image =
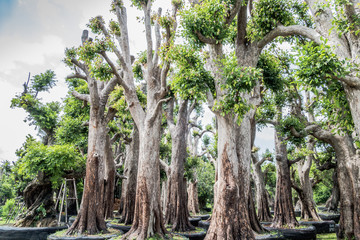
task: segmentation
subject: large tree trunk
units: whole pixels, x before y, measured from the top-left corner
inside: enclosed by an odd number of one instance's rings
[[[298,225],[295,215],[294,208],[292,202],[291,182],[290,173],[290,169],[289,162],[287,156],[287,151],[286,146],[279,132],[275,131],[275,140],[276,162],[277,175],[276,184],[276,190],[274,212],[274,217],[272,227],[283,227],[286,225],[289,227],[294,227]]]
[[[356,166],[356,161],[358,161],[358,156],[354,147],[352,138],[348,135],[344,134],[344,136],[340,135],[335,135],[329,130],[323,130],[319,125],[311,125],[307,127],[309,133],[315,137],[329,144],[334,148],[337,159],[337,173],[340,192],[340,205],[341,209],[340,214],[341,215],[340,222],[340,239],[346,238],[351,239],[355,237],[355,239],[360,239],[359,224],[360,224],[359,213],[359,201],[354,199],[359,193],[355,192],[360,190],[357,188],[356,181],[358,181],[359,175],[359,170]]]
[[[129,225],[133,223],[134,216],[135,210],[136,185],[137,173],[138,169],[139,151],[139,146],[140,142],[139,137],[139,131],[134,123],[134,128],[132,134],[132,140],[127,147],[126,152],[126,156],[124,170],[124,175],[128,178],[123,179],[122,186],[121,201],[123,205],[120,222]]]
[[[149,119],[144,120],[147,121],[140,130],[140,147],[136,194],[134,219],[132,227],[128,233],[123,237],[131,239],[133,238],[140,239],[145,239],[156,234],[163,236],[165,235],[166,231],[164,226],[163,215],[161,208],[160,195],[160,176],[159,153],[160,136],[161,116],[159,111],[154,118],[151,124],[148,123]],[[151,113],[157,103],[149,103],[149,100],[155,101],[155,98],[148,97],[148,110]],[[149,86],[148,91],[148,96],[151,91]]]
[[[250,224],[247,205],[248,200],[245,194],[248,190],[243,188],[245,187],[241,182],[242,178],[246,170],[246,166],[238,166],[244,163],[239,162],[236,150],[237,139],[236,137],[237,131],[236,122],[231,117],[227,118],[221,116],[217,116],[218,122],[218,128],[222,130],[218,132],[218,154],[219,158],[217,162],[218,176],[217,182],[215,184],[215,201],[213,213],[209,229],[205,239],[254,239],[254,235]]]
[[[105,219],[109,219],[113,218],[114,207],[115,195],[114,197],[115,189],[115,184],[116,168],[114,160],[113,153],[111,146],[111,143],[109,135],[106,136],[105,157],[105,183],[104,189],[105,187],[104,200],[104,215]]]
[[[298,170],[300,182],[302,190],[302,194],[299,194],[300,199],[302,203],[301,212],[301,218],[307,220],[308,220],[312,219],[316,221],[320,221],[321,220],[316,210],[316,206],[313,197],[312,184],[310,178],[310,171],[312,164],[313,157],[312,155],[308,155],[305,160],[300,161],[298,164]],[[307,149],[311,151],[315,150],[314,149],[315,141],[310,139],[308,143],[307,144]]]
[[[272,221],[272,217],[270,211],[268,197],[267,191],[265,186],[264,175],[264,174],[261,169],[261,165],[264,161],[266,159],[260,160],[257,152],[252,154],[253,163],[254,179],[256,191],[256,199],[257,209],[258,213],[257,214],[259,221],[266,222]]]
[[[173,113],[169,114],[168,119],[172,141],[172,152],[168,187],[167,194],[167,205],[165,213],[165,223],[173,225],[172,227],[172,231],[180,231],[182,232],[195,229],[189,222],[189,212],[187,206],[186,181],[184,177],[184,165],[187,157],[186,146],[186,131],[188,119],[188,101],[181,101],[176,126],[173,121]]]
[[[77,232],[82,233],[86,232],[89,234],[95,234],[101,231],[106,231],[106,226],[104,218],[104,213],[105,205],[104,207],[105,187],[105,171],[106,147],[107,129],[106,131],[107,123],[102,122],[101,117],[99,117],[99,109],[95,103],[95,106],[91,105],[90,114],[88,144],[88,155],[86,167],[86,174],[83,195],[80,210],[78,215],[71,227],[68,229],[67,234],[72,234]]]
[[[40,173],[37,178],[28,184],[24,191],[24,200],[27,210],[24,214],[20,215],[19,219],[14,225],[18,227],[30,227],[34,226],[43,227],[53,226],[57,224],[56,219],[56,211],[54,206],[53,197],[53,191],[51,182],[49,178]],[[46,211],[45,216],[42,216],[36,211],[42,204]]]
[[[200,212],[199,208],[198,193],[197,185],[197,181],[196,179],[194,180],[190,180],[188,183],[187,194],[188,192],[188,208],[189,212],[193,215],[199,214]]]
[[[337,171],[337,166],[334,170],[332,177],[333,182],[333,186],[331,195],[327,201],[326,200],[326,205],[327,211],[337,213],[338,211],[338,207],[340,199],[340,192],[338,180]]]

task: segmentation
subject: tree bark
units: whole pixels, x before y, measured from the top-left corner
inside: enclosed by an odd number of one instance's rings
[[[338,180],[337,171],[337,166],[334,170],[332,178],[333,182],[333,186],[331,195],[327,201],[326,200],[326,205],[327,211],[337,213],[338,211],[338,207],[340,199],[340,192]]]
[[[259,160],[259,157],[257,152],[252,154],[253,165],[254,179],[256,191],[256,201],[258,214],[257,214],[259,221],[264,222],[269,222],[273,219],[272,218],[270,211],[268,197],[267,191],[265,186],[264,175],[264,174],[261,169],[261,164],[264,162]]]
[[[112,149],[109,135],[106,136],[105,155],[105,178],[104,187],[105,191],[104,196],[104,215],[105,219],[112,219],[113,217],[114,207],[115,195],[114,197],[115,189],[115,184],[116,168],[114,160],[113,153]]]
[[[31,226],[46,227],[51,226],[57,224],[56,219],[56,212],[53,200],[53,191],[51,181],[47,177],[40,173],[39,176],[27,185],[24,191],[24,201],[27,211],[23,214],[21,214],[19,220],[13,225],[19,227],[33,227]],[[45,217],[41,215],[39,219],[39,213],[36,211],[42,204],[46,211]]]
[[[180,101],[180,106],[176,126],[174,123],[172,108],[169,110],[172,112],[167,115],[170,130],[172,141],[172,152],[168,187],[167,194],[167,205],[165,213],[165,224],[172,224],[172,231],[178,231],[182,232],[195,229],[190,223],[189,218],[190,215],[187,206],[186,180],[184,177],[184,165],[187,157],[186,146],[186,132],[188,120],[188,100]]]
[[[104,218],[105,200],[104,202],[105,194],[105,162],[107,150],[106,148],[107,130],[106,132],[107,123],[101,122],[101,114],[99,117],[99,106],[96,104],[92,104],[90,108],[89,134],[88,139],[88,156],[86,166],[86,174],[83,195],[79,214],[70,228],[68,229],[67,234],[72,234],[77,232],[82,233],[86,232],[90,234],[95,234],[101,231],[106,231],[106,226]]]
[[[315,137],[329,144],[334,148],[337,159],[337,173],[340,192],[340,208],[341,206],[340,215],[340,238],[356,239],[360,239],[360,235],[359,202],[356,198],[359,197],[359,189],[357,184],[359,173],[359,169],[357,168],[358,154],[353,145],[353,140],[349,135],[345,134],[342,135],[334,134],[329,130],[324,130],[319,126],[315,125],[311,125],[306,128],[308,132]]]
[[[188,196],[188,208],[189,212],[193,215],[196,215],[200,213],[199,207],[198,196],[197,184],[197,180],[192,181],[192,180],[188,182],[188,186],[187,190]]]
[[[290,169],[289,162],[287,158],[287,151],[285,143],[283,141],[285,140],[281,137],[280,133],[275,130],[275,140],[276,162],[277,175],[276,184],[276,190],[274,212],[274,217],[272,227],[276,227],[280,228],[286,225],[292,228],[298,226],[298,223],[295,216],[294,208],[292,202],[291,182],[290,173]]]
[[[218,132],[218,154],[219,158],[217,162],[218,179],[215,184],[215,200],[213,213],[209,229],[205,239],[254,239],[254,235],[250,223],[248,211],[248,199],[245,193],[249,191],[243,187],[245,187],[241,182],[243,177],[246,173],[247,166],[239,166],[244,163],[238,161],[237,148],[237,123],[230,117],[217,116],[218,122],[218,128],[222,130]]]
[[[140,141],[139,162],[137,178],[135,209],[134,219],[132,227],[128,233],[124,235],[124,238],[128,238],[145,239],[156,234],[164,236],[166,232],[164,225],[163,214],[161,209],[160,194],[160,176],[159,153],[160,136],[161,116],[160,111],[151,124],[144,124],[144,125],[140,132]],[[148,107],[152,105],[150,101],[155,99],[148,98]],[[148,96],[151,91],[148,87]]]
[[[316,205],[313,199],[312,182],[311,184],[310,175],[310,170],[312,165],[313,159],[313,158],[312,154],[309,155],[305,157],[307,158],[298,162],[298,170],[300,182],[302,190],[302,194],[299,194],[300,199],[302,203],[301,212],[301,218],[305,220],[309,220],[311,219],[317,221],[321,221],[321,220],[316,210]],[[307,148],[308,150],[312,151],[314,150],[315,142],[314,141],[310,139],[307,144]]]
[[[139,146],[140,142],[139,137],[139,132],[135,124],[131,136],[132,140],[126,150],[126,156],[124,170],[124,175],[128,178],[123,179],[122,186],[121,201],[123,205],[120,222],[129,225],[133,223],[135,206],[136,188],[136,182],[138,169],[139,151]]]

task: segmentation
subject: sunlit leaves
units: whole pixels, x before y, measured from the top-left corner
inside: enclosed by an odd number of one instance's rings
[[[221,60],[222,70],[222,75],[225,80],[225,83],[220,85],[221,90],[225,92],[224,96],[215,103],[214,109],[221,112],[223,114],[237,114],[239,119],[237,120],[241,120],[243,115],[252,108],[243,96],[243,93],[250,92],[256,85],[257,81],[261,81],[262,77],[262,73],[260,69],[255,68],[251,67],[239,66],[236,58],[234,54],[233,55],[228,56]]]
[[[214,88],[215,88],[213,79],[210,74],[205,68],[202,59],[201,55],[193,48],[189,46],[183,45],[177,45],[172,48],[168,54],[170,59],[174,61],[175,65],[175,69],[173,77],[170,83],[171,89],[179,94],[181,98],[186,99],[204,99],[207,91],[214,92]]]
[[[228,26],[226,26],[225,17],[227,13],[231,6],[230,1],[218,0],[205,0],[200,3],[190,8],[186,9],[181,12],[182,20],[182,24],[184,29],[183,34],[188,40],[192,44],[199,47],[204,46],[204,43],[200,41],[197,34],[199,33],[205,37],[221,42],[228,36],[229,32]]]
[[[290,7],[290,1],[282,0],[261,0],[259,1],[255,1],[253,15],[248,25],[248,31],[249,37],[252,41],[259,40],[272,30],[279,24],[285,25],[289,25],[294,23],[293,14],[289,11]]]
[[[35,176],[40,171],[49,176],[52,183],[55,188],[59,183],[63,176],[65,170],[75,170],[84,167],[85,161],[80,155],[73,145],[57,145],[47,146],[37,142],[32,141],[27,147],[23,154],[21,158],[21,165],[19,171],[20,174],[25,175]]]

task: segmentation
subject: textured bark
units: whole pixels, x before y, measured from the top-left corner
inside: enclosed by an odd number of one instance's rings
[[[297,227],[298,223],[295,216],[294,208],[292,202],[291,182],[290,173],[290,169],[289,162],[287,158],[287,150],[284,141],[279,132],[275,131],[275,140],[276,162],[277,175],[276,184],[276,190],[274,212],[274,218],[271,227],[282,227],[286,225],[289,227]]]
[[[258,213],[257,214],[259,221],[264,222],[269,222],[273,219],[272,218],[270,211],[268,197],[267,191],[265,186],[264,175],[264,174],[261,169],[261,165],[264,161],[259,161],[258,153],[257,152],[252,154],[253,166],[254,175],[254,179],[256,191],[256,199],[257,209]]]
[[[340,214],[341,215],[340,222],[340,238],[356,239],[360,239],[360,233],[359,204],[358,197],[359,197],[357,181],[359,181],[359,179],[353,176],[359,176],[359,170],[357,167],[359,159],[358,158],[358,154],[352,144],[352,138],[348,135],[337,135],[328,130],[324,130],[319,126],[315,125],[311,125],[306,128],[310,134],[319,139],[330,144],[334,148],[337,159],[337,173],[340,192],[340,205],[341,209]]]
[[[105,157],[105,180],[104,185],[105,183],[104,189],[105,193],[104,194],[104,215],[105,219],[112,219],[113,217],[114,207],[115,195],[114,197],[115,189],[115,184],[116,168],[115,164],[109,135],[106,136]]]
[[[313,199],[312,182],[311,184],[310,175],[310,171],[312,164],[313,160],[313,156],[312,155],[308,155],[305,159],[298,162],[298,170],[301,187],[301,194],[299,194],[300,199],[302,204],[301,211],[301,218],[305,220],[309,220],[311,219],[316,221],[320,221],[321,220],[316,210],[316,205]],[[315,143],[313,140],[309,140],[307,144],[307,149],[313,152]]]
[[[172,140],[172,152],[168,187],[167,194],[167,205],[165,213],[165,224],[172,224],[172,231],[178,231],[182,232],[195,229],[190,223],[189,218],[190,215],[187,206],[186,180],[184,177],[184,165],[187,157],[186,146],[186,131],[188,120],[188,101],[186,100],[180,102],[180,106],[176,126],[174,123],[172,108],[167,116]]]
[[[86,167],[86,174],[83,195],[80,210],[78,215],[71,227],[68,229],[67,234],[72,234],[77,232],[82,233],[86,232],[90,234],[95,234],[101,231],[106,231],[106,226],[104,218],[105,200],[104,202],[105,192],[105,156],[106,151],[105,144],[107,136],[106,125],[102,124],[97,117],[97,110],[91,105],[89,126],[88,149],[88,155]]]
[[[136,194],[134,219],[132,227],[128,233],[124,235],[124,238],[134,239],[132,238],[141,239],[145,239],[156,234],[164,236],[166,232],[164,225],[163,214],[161,209],[160,194],[160,177],[159,154],[160,133],[161,119],[161,114],[158,113],[151,126],[146,124],[140,133],[140,150]]]
[[[121,201],[123,205],[121,213],[121,217],[120,222],[127,225],[131,225],[133,221],[134,217],[135,204],[136,190],[136,183],[138,167],[139,151],[139,133],[135,124],[131,136],[132,140],[127,147],[126,152],[126,156],[124,170],[124,175],[128,178],[123,179],[122,186]]]
[[[244,195],[245,189],[243,189],[234,175],[240,173],[235,173],[239,168],[235,168],[229,156],[233,156],[234,152],[230,151],[233,146],[225,142],[220,152],[221,156],[219,160],[219,178],[217,182],[218,196],[217,195],[209,229],[205,238],[206,240],[211,239],[255,239],[255,238],[248,220],[246,199]]]
[[[333,186],[331,195],[327,201],[326,200],[326,205],[327,211],[337,213],[338,211],[338,207],[340,199],[340,191],[339,186],[337,173],[337,169],[334,169],[333,175],[332,178],[333,182]]]
[[[30,226],[47,227],[56,224],[56,211],[54,207],[53,196],[53,192],[52,185],[49,179],[43,176],[39,176],[31,182],[29,184],[24,191],[24,202],[27,209],[26,212],[20,215],[18,220],[14,225],[18,227],[32,227]],[[39,218],[38,212],[36,211],[42,204],[46,211],[45,216]]]
[[[189,181],[188,184],[187,192],[188,194],[188,208],[189,212],[193,215],[196,215],[200,213],[199,207],[198,196],[197,184],[197,180],[193,180],[195,181]]]

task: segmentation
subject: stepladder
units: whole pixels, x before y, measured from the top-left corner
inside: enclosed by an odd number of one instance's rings
[[[58,196],[57,194],[55,208],[60,207],[59,213],[58,224],[60,224],[62,219],[63,211],[64,209],[65,219],[64,221],[67,225],[68,221],[68,214],[69,200],[75,200],[76,206],[76,211],[78,214],[79,210],[79,206],[78,199],[77,195],[76,182],[74,178],[70,178],[72,179],[64,179],[59,191]],[[73,187],[73,191],[70,191],[70,187]]]

